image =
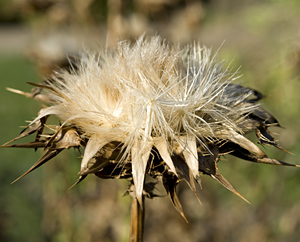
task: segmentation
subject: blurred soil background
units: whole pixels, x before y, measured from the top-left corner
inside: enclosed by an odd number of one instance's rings
[[[109,0],[105,1],[89,0],[0,0],[0,125],[1,129],[0,144],[4,143],[18,135],[21,130],[20,126],[24,126],[37,115],[40,104],[31,99],[6,91],[6,86],[30,92],[31,87],[25,82],[40,82],[56,67],[65,65],[66,54],[75,55],[84,49],[98,49],[102,46],[114,47],[119,39],[135,39],[142,35],[158,34],[168,40],[184,44],[198,41],[216,51],[221,45],[219,52],[220,59],[226,58],[234,70],[240,67],[241,81],[243,85],[256,89],[266,95],[262,106],[274,115],[284,128],[274,129],[282,146],[294,154],[285,153],[270,147],[264,148],[271,157],[300,165],[300,123],[299,118],[300,94],[300,1],[296,0],[173,0]],[[82,183],[68,191],[68,189],[76,180],[80,165],[79,154],[70,150],[61,154],[55,159],[14,184],[9,184],[29,168],[41,155],[41,151],[14,149],[1,149],[0,178],[0,241],[60,242],[99,241],[103,242],[128,241],[131,197],[122,196],[127,188],[127,181],[101,180],[91,175]],[[278,167],[241,161],[228,155],[218,164],[222,173],[251,204],[246,203],[208,177],[202,176],[202,189],[199,188],[200,205],[192,192],[183,183],[179,186],[178,193],[189,224],[185,222],[173,207],[166,196],[146,201],[145,242],[179,241],[192,242],[247,242],[260,241],[271,242],[300,241],[300,170],[292,167]]]

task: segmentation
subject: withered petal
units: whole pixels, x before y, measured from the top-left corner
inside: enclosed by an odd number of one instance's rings
[[[159,154],[166,164],[170,167],[171,171],[175,174],[177,174],[176,170],[170,155],[168,150],[167,143],[163,137],[156,137],[152,140],[154,141],[154,145],[157,150],[159,153]]]
[[[196,137],[191,135],[185,135],[187,136],[182,136],[178,137],[180,141],[180,145],[183,151],[182,152],[183,155],[186,163],[187,163],[188,166],[195,179],[198,179],[199,174],[198,169],[199,171],[198,162],[198,158],[196,141]]]
[[[140,205],[142,205],[142,195],[144,184],[145,175],[146,171],[147,163],[149,159],[150,153],[152,149],[153,143],[150,141],[146,141],[139,145],[138,143],[134,143],[132,147],[131,148],[131,153],[132,173],[133,180],[136,190],[136,197]]]
[[[81,162],[81,170],[85,170],[87,167],[88,162],[100,151],[102,147],[103,147],[107,144],[112,141],[109,138],[94,134],[89,139],[86,145],[83,158]]]

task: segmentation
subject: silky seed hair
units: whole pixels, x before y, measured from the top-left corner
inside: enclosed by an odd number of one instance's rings
[[[261,93],[235,83],[238,76],[213,54],[210,49],[195,43],[184,47],[174,44],[169,44],[158,36],[147,38],[141,37],[134,43],[127,41],[121,41],[116,48],[98,53],[89,52],[70,62],[70,68],[55,72],[50,79],[38,84],[31,84],[36,86],[30,94],[13,89],[9,90],[40,100],[47,105],[20,135],[11,142],[36,132],[35,141],[31,143],[12,145],[5,144],[4,147],[21,147],[38,148],[43,147],[46,151],[44,156],[21,177],[30,172],[62,151],[71,147],[84,149],[78,183],[92,172],[101,178],[122,178],[132,180],[135,186],[135,195],[140,202],[145,189],[145,174],[162,181],[176,209],[183,215],[175,190],[178,181],[185,180],[196,194],[194,179],[200,183],[200,174],[209,175],[231,191],[243,198],[219,172],[217,163],[222,155],[230,154],[249,161],[283,165],[289,164],[269,158],[260,148],[245,137],[245,133],[255,130],[259,143],[271,145],[283,150],[274,139],[268,129],[269,126],[279,126],[278,121],[257,103],[262,97]],[[54,126],[54,133],[47,137],[42,135],[47,119],[51,115],[57,116],[62,124]],[[153,196],[153,191],[146,191],[149,196]]]

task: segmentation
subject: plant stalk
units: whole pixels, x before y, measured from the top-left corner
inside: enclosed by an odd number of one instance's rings
[[[131,213],[130,232],[129,242],[142,242],[143,240],[144,219],[145,211],[145,205],[144,201],[145,199],[143,195],[142,198],[142,204],[139,204],[139,203],[136,197],[132,197]]]

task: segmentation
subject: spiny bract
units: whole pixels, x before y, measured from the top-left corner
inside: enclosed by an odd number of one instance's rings
[[[259,143],[272,145],[282,149],[275,141],[268,130],[269,126],[279,126],[277,120],[256,103],[263,97],[258,91],[231,83],[238,78],[223,67],[223,62],[218,62],[215,55],[211,55],[211,50],[197,44],[187,46],[181,49],[179,45],[169,45],[159,37],[150,38],[141,37],[133,44],[126,41],[120,42],[116,49],[99,53],[87,53],[72,61],[68,70],[61,70],[53,74],[52,78],[39,84],[31,84],[36,86],[30,94],[12,89],[10,90],[42,101],[49,106],[40,110],[39,114],[19,136],[11,141],[36,133],[35,141],[27,144],[5,145],[3,147],[16,147],[45,148],[45,154],[23,176],[49,160],[65,149],[85,147],[84,154],[82,159],[79,182],[89,174],[93,173],[102,178],[132,178],[134,184],[136,197],[140,202],[144,190],[150,197],[154,194],[144,185],[146,174],[162,182],[176,209],[183,215],[181,206],[176,195],[176,186],[180,180],[185,180],[196,194],[194,179],[199,183],[201,173],[211,176],[228,189],[240,196],[230,184],[219,172],[217,165],[221,155],[230,154],[249,161],[282,165],[290,165],[270,158],[258,147],[243,135],[252,130],[256,131]],[[63,124],[52,126],[53,134],[44,135],[47,117],[56,115]]]

